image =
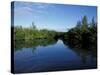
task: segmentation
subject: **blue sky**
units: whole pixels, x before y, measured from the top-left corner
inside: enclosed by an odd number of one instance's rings
[[[88,17],[89,23],[93,17],[94,17],[96,21],[97,15],[97,8],[94,6],[81,6],[71,5],[55,4],[51,4],[39,3],[23,2],[14,2],[14,23],[15,27],[17,25],[22,25],[24,27],[29,27],[31,25],[32,21],[33,21],[38,29],[46,29],[60,31],[64,32],[73,27],[75,27],[75,26],[77,22],[77,21],[81,20],[84,15],[86,15]]]

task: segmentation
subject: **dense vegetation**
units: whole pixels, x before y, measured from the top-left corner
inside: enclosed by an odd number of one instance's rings
[[[38,30],[34,24],[32,22],[32,24],[33,25],[28,28],[23,28],[22,26],[18,26],[14,27],[14,32],[15,40],[22,40],[20,39],[27,40],[40,39],[50,39],[54,38],[54,37],[57,32],[48,30],[46,29]]]
[[[97,24],[94,19],[94,17],[89,24],[87,17],[88,16],[84,16],[81,21],[78,21],[75,27],[70,29],[66,32],[57,32],[52,30],[51,32],[51,30],[43,29],[40,30],[38,29],[37,28],[34,24],[33,22],[32,25],[28,28],[27,28],[20,26],[15,26],[14,29],[14,33],[15,39],[13,40],[26,40],[24,41],[28,40],[32,40],[43,39],[49,39],[49,40],[53,39],[58,40],[58,39],[62,39],[65,44],[69,44],[71,46],[80,48],[84,47],[82,48],[87,47],[93,47],[98,48],[96,47],[97,45]]]
[[[82,19],[82,21],[78,21],[76,27],[75,27],[71,29],[67,32],[65,33],[64,37],[64,41],[68,41],[66,42],[72,46],[80,48],[84,47],[82,48],[95,47],[96,49],[97,43],[97,24],[94,20],[94,17],[91,22],[92,23],[88,23],[87,15],[86,17],[85,15]]]

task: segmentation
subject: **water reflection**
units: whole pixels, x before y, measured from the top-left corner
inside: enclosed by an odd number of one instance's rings
[[[95,45],[93,45],[86,47],[83,48],[79,47],[79,45],[82,45],[80,44],[77,46],[72,46],[74,45],[70,44],[63,40],[63,41],[66,46],[70,46],[68,47],[72,49],[71,50],[75,52],[78,56],[80,56],[83,62],[83,63],[87,63],[89,61],[94,62],[96,62],[97,56],[97,46]],[[95,60],[96,61],[94,61],[94,60]]]
[[[52,39],[47,40],[49,39],[39,39],[31,40],[27,39],[29,40],[16,40],[15,43],[15,48],[14,46],[15,50],[15,51],[20,50],[23,48],[28,48],[32,47],[34,51],[35,48],[36,49],[37,46],[46,46],[55,44],[57,41],[58,40]]]
[[[96,54],[95,49],[83,49],[75,47],[73,47],[67,44],[67,42],[60,40],[48,39],[50,40],[46,39],[39,39],[37,40],[29,40],[23,41],[25,40],[16,41],[15,44],[14,60],[15,62],[14,64],[15,68],[15,72],[17,73],[34,72],[47,71],[64,70],[83,69],[94,68],[96,68],[97,67],[96,60],[97,62],[96,58]]]

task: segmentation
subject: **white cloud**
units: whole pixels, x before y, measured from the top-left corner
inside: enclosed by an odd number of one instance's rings
[[[47,12],[46,9],[50,8],[48,7],[53,7],[53,5],[49,4],[40,3],[36,3],[24,2],[17,2],[19,3],[15,3],[15,7],[14,12],[16,15],[19,14],[17,15],[28,14],[36,13],[41,14],[42,12],[42,14]]]
[[[35,2],[34,6],[35,6],[39,9],[47,9],[49,7],[53,7],[53,5],[51,4],[39,3],[36,4]]]
[[[24,14],[28,15],[29,14],[33,14],[30,12],[34,12],[33,11],[31,8],[27,7],[22,7],[20,8],[16,8],[14,11],[15,16],[16,15],[20,15]]]

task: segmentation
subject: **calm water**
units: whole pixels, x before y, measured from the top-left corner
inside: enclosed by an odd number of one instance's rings
[[[31,41],[31,43],[26,42],[22,42],[21,44],[21,42],[16,44],[15,52],[14,53],[14,61],[15,73],[18,73],[33,72],[50,71],[61,70],[68,70],[79,69],[83,69],[96,68],[96,58],[94,54],[90,51],[86,50],[79,50],[71,48],[67,45],[64,44],[62,40],[55,41],[51,41],[51,40],[48,42],[44,40],[42,41]]]

